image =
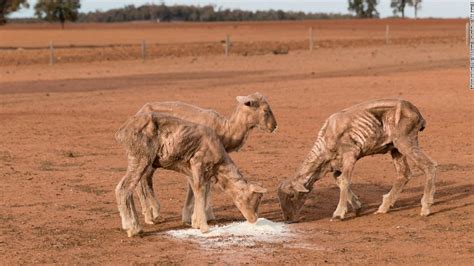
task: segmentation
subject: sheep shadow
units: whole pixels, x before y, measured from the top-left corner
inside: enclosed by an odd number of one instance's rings
[[[333,211],[336,209],[339,198],[339,188],[335,186],[324,187],[318,188],[317,185],[309,195],[303,208],[300,215],[302,217],[297,223],[312,222],[331,218]],[[435,196],[435,201],[432,216],[437,215],[441,213],[448,212],[474,204],[458,202],[474,193],[474,184],[459,184],[455,182],[445,182],[437,182],[437,190]],[[354,183],[351,187],[355,194],[358,195],[362,203],[362,211],[356,216],[350,209],[346,221],[359,217],[371,215],[377,210],[382,200],[382,195],[386,193],[391,189],[391,185],[369,184],[371,183],[360,184]],[[399,198],[394,207],[390,209],[390,213],[395,213],[406,210],[421,208],[420,201],[425,187],[422,186],[408,188],[401,193]],[[241,222],[245,220],[234,205],[221,205],[214,208],[214,212],[216,216],[215,220],[209,221],[209,225],[217,225],[228,224],[234,222]],[[173,215],[167,216],[171,213],[163,213],[166,217],[160,222],[161,226],[157,229],[145,232],[142,236],[145,237],[171,230],[186,229],[191,228],[190,225],[181,224],[181,215]],[[265,206],[263,211],[260,211],[259,216],[277,222],[283,222],[283,219],[278,198],[276,196],[262,200],[261,206]],[[232,212],[228,211],[235,208]],[[409,196],[406,194],[414,194]]]
[[[298,222],[309,222],[331,218],[339,200],[339,187],[333,186],[318,188],[317,183],[312,192],[309,194],[300,214],[301,218]],[[435,201],[432,215],[450,211],[470,205],[474,205],[474,203],[460,204],[452,207],[452,203],[459,201],[473,194],[474,188],[474,184],[458,184],[455,182],[442,181],[437,183],[437,190],[435,196]],[[345,220],[349,220],[360,217],[371,215],[377,210],[382,201],[382,196],[390,191],[392,185],[369,184],[371,183],[360,184],[354,183],[351,187],[355,194],[358,195],[362,203],[362,209],[356,217],[352,210],[350,210]],[[425,186],[418,186],[405,189],[400,195],[400,198],[390,210],[390,214],[411,209],[421,208],[421,200]],[[283,221],[278,198],[277,197],[262,201],[262,204],[271,205],[270,210],[260,212],[260,216],[275,221]],[[440,209],[441,205],[445,207]]]
[[[301,212],[302,219],[299,222],[308,222],[331,218],[333,212],[336,208],[339,200],[339,188],[335,187],[325,187],[327,188],[314,189],[310,194]],[[436,215],[440,213],[446,212],[474,204],[474,203],[466,203],[455,206],[451,206],[453,202],[459,201],[473,194],[474,188],[474,184],[458,184],[454,182],[438,182],[435,197],[433,212],[431,215]],[[352,188],[355,194],[358,195],[362,203],[362,209],[357,216],[349,209],[348,217],[344,220],[350,220],[359,217],[371,215],[377,210],[382,201],[382,196],[392,189],[390,185],[367,184],[352,184]],[[394,207],[388,212],[393,213],[411,209],[421,208],[421,200],[424,189],[424,185],[405,189],[401,194]],[[408,194],[414,194],[416,195],[406,196]],[[441,206],[445,206],[445,208],[440,209]]]

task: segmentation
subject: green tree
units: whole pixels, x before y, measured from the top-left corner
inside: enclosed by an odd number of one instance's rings
[[[43,19],[49,21],[59,21],[63,30],[66,21],[76,21],[78,17],[80,5],[81,7],[80,0],[38,0],[34,7],[35,9],[35,14],[38,18]]]
[[[6,22],[6,17],[8,14],[16,11],[22,7],[26,7],[25,8],[29,7],[27,0],[0,0],[0,25],[5,24]]]
[[[158,5],[151,4],[139,6],[130,5],[120,8],[112,9],[105,11],[96,10],[96,11],[84,13],[79,13],[78,21],[83,22],[118,22],[157,19],[162,22],[167,21],[253,21],[276,20],[295,20],[310,19],[351,18],[355,16],[338,14],[312,13],[297,12],[276,10],[260,11],[246,11],[238,9],[224,9],[221,7],[217,8],[212,5],[199,6],[189,5],[180,5],[166,6],[163,1]]]
[[[358,17],[363,18],[374,18],[379,16],[379,14],[377,10],[376,11],[376,6],[379,2],[376,0],[348,0],[349,7],[347,8],[351,11],[355,12]]]
[[[391,0],[391,6],[393,9],[394,14],[401,13],[403,19],[405,16],[405,8],[409,0]]]
[[[405,9],[407,5],[414,7],[415,13],[415,19],[417,16],[418,8],[419,10],[421,4],[421,0],[391,0],[391,6],[393,9],[394,14],[401,13],[403,19],[405,16]]]

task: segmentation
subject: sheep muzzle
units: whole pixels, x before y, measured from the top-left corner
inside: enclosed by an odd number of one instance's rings
[[[297,222],[298,220],[300,211],[305,201],[307,193],[305,193],[294,191],[285,191],[281,185],[278,189],[278,195],[283,216],[285,222],[290,223]]]

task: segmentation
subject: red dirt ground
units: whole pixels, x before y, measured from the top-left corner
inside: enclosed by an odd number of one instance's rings
[[[473,233],[474,193],[473,119],[474,97],[468,86],[468,49],[463,39],[464,21],[399,21],[405,28],[399,32],[408,40],[415,40],[421,35],[447,39],[442,42],[415,42],[320,48],[314,51],[292,50],[287,55],[227,56],[221,55],[162,57],[142,63],[136,60],[58,64],[51,66],[27,60],[24,65],[0,64],[0,176],[1,180],[0,235],[1,261],[6,264],[31,263],[105,263],[109,264],[142,263],[216,264],[255,263],[301,264],[318,263],[468,264],[474,257]],[[329,175],[316,184],[303,210],[304,220],[288,226],[299,236],[282,243],[259,243],[252,247],[203,248],[193,242],[171,239],[164,234],[167,230],[181,228],[180,212],[185,192],[185,178],[171,171],[157,171],[154,186],[161,203],[163,221],[156,225],[144,225],[145,235],[141,238],[128,238],[121,229],[113,189],[125,172],[126,159],[123,151],[112,136],[122,122],[148,101],[179,100],[214,109],[229,116],[235,105],[235,96],[256,92],[267,94],[279,124],[278,133],[270,134],[255,130],[242,150],[231,155],[248,180],[261,182],[268,190],[260,209],[260,216],[275,221],[282,221],[275,191],[279,182],[292,174],[309,150],[323,121],[332,113],[358,102],[379,98],[404,98],[418,106],[427,121],[427,129],[420,134],[421,148],[439,163],[435,203],[432,217],[419,217],[420,203],[425,177],[417,171],[391,213],[384,215],[372,215],[395,179],[395,172],[388,155],[365,158],[358,163],[353,177],[353,189],[364,204],[362,215],[342,222],[329,222],[330,217],[337,204],[339,191]],[[285,25],[284,31],[275,26],[262,40],[287,42],[292,40],[290,26],[301,27],[301,33],[307,33],[307,22],[293,23],[236,23],[237,28],[248,27],[249,35],[259,36],[260,25]],[[213,196],[218,225],[244,219],[227,196],[216,190]],[[367,34],[382,34],[383,21],[346,21],[337,23],[325,33],[327,40],[345,38],[339,30],[352,24],[367,30]],[[231,27],[231,24],[188,24],[189,29],[199,29],[211,37],[213,27]],[[25,26],[12,25],[0,30],[2,46],[6,32],[19,37]],[[26,38],[10,45],[37,45]],[[126,24],[131,32],[135,26]]]

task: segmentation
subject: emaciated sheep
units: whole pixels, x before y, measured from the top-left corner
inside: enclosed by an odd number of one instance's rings
[[[411,103],[407,101],[394,99],[367,101],[331,115],[326,121],[320,131],[312,149],[297,171],[295,175],[281,183],[278,190],[279,199],[284,218],[289,223],[297,220],[302,206],[314,183],[327,173],[332,172],[340,191],[340,197],[338,205],[333,215],[333,219],[337,218],[344,219],[347,211],[347,202],[349,202],[357,215],[361,207],[360,201],[350,188],[352,172],[356,161],[365,156],[390,152],[398,176],[390,192],[383,196],[383,201],[376,213],[386,213],[394,204],[399,194],[411,177],[411,172],[407,162],[407,158],[413,161],[427,176],[426,184],[421,202],[421,215],[426,216],[430,214],[430,209],[434,199],[435,185],[436,163],[421,151],[418,144],[418,132],[425,128],[425,121],[418,109]]]
[[[215,110],[206,109],[180,102],[157,102],[145,104],[139,111],[138,114],[153,112],[161,113],[206,126],[214,130],[227,152],[238,151],[243,145],[251,130],[256,127],[269,132],[273,132],[277,127],[277,123],[266,97],[258,92],[247,96],[240,96],[236,97],[238,103],[231,117],[228,119],[219,114]],[[154,224],[157,220],[159,213],[159,208],[154,196],[152,183],[151,179],[143,179],[139,184],[137,191],[141,204],[146,223],[150,224]],[[182,214],[182,221],[185,223],[191,223],[191,216],[193,212],[194,200],[193,191],[189,185]],[[206,213],[209,221],[215,219],[210,202],[210,186],[206,193]]]
[[[128,165],[127,172],[117,186],[115,191],[122,223],[122,228],[127,231],[129,237],[139,234],[143,230],[139,224],[133,200],[133,192],[140,179],[150,179],[157,168],[168,169],[185,174],[188,178],[188,182],[195,195],[194,212],[192,216],[192,228],[198,228],[203,232],[207,232],[208,228],[205,210],[205,191],[212,180],[222,189],[231,196],[235,204],[247,220],[252,223],[256,222],[258,207],[265,189],[255,184],[248,183],[243,177],[227,153],[214,131],[204,126],[188,122],[177,118],[152,112],[144,114],[139,114],[128,119],[116,133],[116,138],[124,147],[128,156]]]

